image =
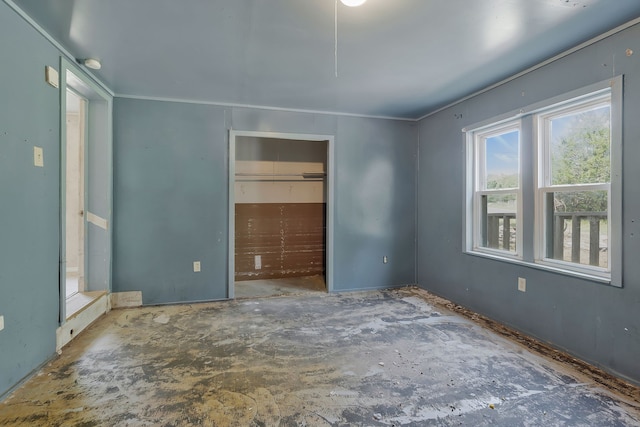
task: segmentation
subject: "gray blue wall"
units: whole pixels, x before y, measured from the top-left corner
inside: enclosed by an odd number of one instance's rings
[[[552,344],[611,372],[640,383],[640,184],[640,119],[640,26],[635,26],[494,89],[430,116],[420,122],[420,158],[418,180],[418,283],[424,288]],[[624,74],[623,163],[623,289],[540,270],[463,254],[464,146],[461,128],[611,77],[614,73]],[[523,293],[517,291],[517,277],[527,278],[527,292]],[[637,52],[629,58],[624,54],[627,47]]]
[[[58,279],[59,259],[59,154],[59,125],[60,115],[58,90],[46,84],[44,78],[44,65],[59,66],[59,52],[4,4],[0,3],[0,107],[0,313],[5,319],[5,329],[0,332],[0,396],[54,354],[59,303]],[[33,146],[44,147],[44,168],[34,167],[33,162]]]
[[[222,299],[227,297],[228,229],[228,129],[274,132],[335,135],[335,169],[334,291],[381,288],[415,283],[415,179],[417,143],[417,124],[409,122],[242,108],[227,108],[209,105],[116,98],[114,105],[114,264],[113,292],[142,291],[144,304]],[[202,271],[194,274],[191,263],[197,260],[202,262]],[[381,261],[386,254],[390,262],[385,265]]]

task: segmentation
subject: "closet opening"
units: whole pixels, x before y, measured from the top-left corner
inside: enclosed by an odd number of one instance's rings
[[[303,139],[299,136],[291,135],[237,134],[232,136],[231,145],[233,162],[232,193],[232,243],[230,277],[230,298],[246,298],[328,291],[328,247],[327,243],[329,203],[329,163],[330,141],[326,139]]]

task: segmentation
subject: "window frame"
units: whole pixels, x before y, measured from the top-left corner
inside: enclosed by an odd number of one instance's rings
[[[462,129],[465,147],[465,186],[463,206],[463,253],[521,265],[619,287],[623,287],[622,268],[622,215],[623,85],[623,76],[619,75],[612,78],[567,92],[472,125]],[[539,256],[545,244],[543,237],[544,229],[541,219],[543,204],[539,185],[543,176],[540,170],[540,162],[543,158],[538,140],[540,131],[536,117],[553,114],[581,102],[585,103],[604,96],[610,96],[611,119],[610,126],[610,176],[608,204],[608,250],[609,261],[606,271],[590,266],[554,259],[550,262]],[[478,225],[474,210],[477,202],[475,197],[477,168],[475,157],[475,134],[512,123],[520,121],[519,167],[518,228],[521,233],[521,240],[517,245],[518,257],[509,252],[476,246]]]
[[[521,137],[522,131],[521,121],[517,120],[510,120],[471,130],[469,134],[469,140],[467,145],[472,165],[472,205],[470,214],[472,223],[469,246],[474,251],[517,259],[522,259],[522,227],[516,226],[516,250],[512,251],[490,247],[482,245],[483,237],[483,223],[486,219],[483,214],[482,201],[483,196],[515,193],[517,198],[516,207],[516,221],[521,221],[522,209],[522,181],[521,177],[522,157]],[[517,188],[493,189],[486,189],[486,140],[492,137],[508,133],[518,130],[518,184]]]
[[[588,96],[570,100],[559,106],[547,108],[533,115],[534,127],[534,142],[537,147],[538,159],[536,163],[537,179],[535,202],[536,210],[534,229],[536,233],[535,262],[553,267],[567,269],[584,274],[607,278],[611,275],[612,254],[609,245],[611,238],[611,226],[612,222],[611,213],[611,178],[614,169],[611,169],[609,183],[552,184],[552,161],[549,132],[549,123],[553,119],[579,113],[605,105],[610,108],[610,141],[609,162],[611,168],[613,151],[613,96],[610,89],[604,89],[592,93]],[[607,191],[607,234],[608,238],[607,255],[607,267],[592,266],[548,257],[549,239],[549,227],[554,227],[553,223],[549,225],[547,196],[557,192],[564,193],[578,191]]]

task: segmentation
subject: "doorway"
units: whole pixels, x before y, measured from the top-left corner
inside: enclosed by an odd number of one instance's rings
[[[66,96],[66,138],[65,142],[66,164],[65,172],[66,190],[65,204],[66,202],[65,253],[66,265],[65,296],[67,300],[79,292],[84,291],[84,268],[85,234],[84,216],[85,208],[85,193],[84,157],[86,134],[86,110],[87,100],[67,87]]]
[[[61,348],[108,308],[107,298],[111,287],[111,232],[110,228],[112,204],[112,96],[83,72],[78,66],[62,57],[60,63],[60,197],[60,210],[59,327],[56,332],[56,349]]]
[[[232,131],[230,137],[230,221],[229,298],[242,298],[331,291],[332,215],[332,137],[323,136]]]

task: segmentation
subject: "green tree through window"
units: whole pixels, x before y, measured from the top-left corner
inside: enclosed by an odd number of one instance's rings
[[[555,120],[552,126],[561,128],[556,139],[552,143],[552,185],[560,185],[610,183],[610,110],[608,106]],[[607,200],[605,192],[573,192],[571,193],[556,193],[555,200],[556,206],[561,210],[567,212],[587,211],[600,212],[607,210]]]

